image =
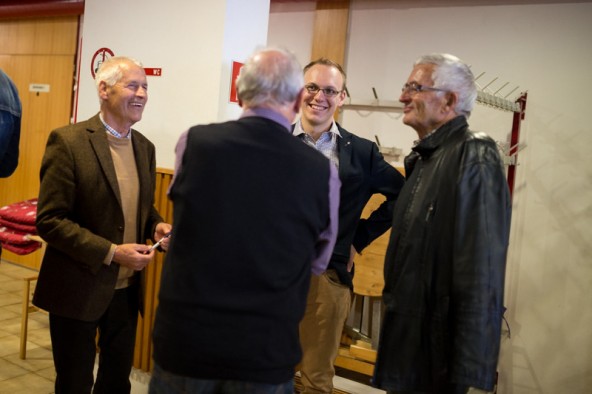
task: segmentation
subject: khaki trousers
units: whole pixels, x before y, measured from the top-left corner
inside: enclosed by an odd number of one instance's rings
[[[335,270],[329,270],[319,276],[312,275],[304,318],[299,325],[300,339],[303,354],[300,370],[301,374],[301,382],[303,386],[302,394],[321,393],[331,394],[333,390],[334,362],[337,356],[344,324],[351,306],[351,292],[350,287],[340,284]]]

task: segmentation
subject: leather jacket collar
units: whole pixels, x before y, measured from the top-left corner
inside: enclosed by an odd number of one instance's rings
[[[404,164],[407,177],[410,175],[417,161],[420,157],[424,159],[428,158],[446,141],[458,130],[465,129],[468,124],[465,116],[459,115],[443,125],[427,138],[420,141],[417,145],[412,148],[412,152],[404,159]]]

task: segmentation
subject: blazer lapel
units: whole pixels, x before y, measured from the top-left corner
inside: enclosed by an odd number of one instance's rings
[[[348,132],[339,127],[339,129],[342,138],[338,138],[338,144],[339,166],[339,175],[340,179],[344,179],[345,176],[349,170],[350,166],[353,148],[352,143],[352,135]]]
[[[137,132],[132,129],[132,142],[136,165],[138,173],[138,177],[140,188],[140,201],[149,201],[150,194],[151,174],[150,167],[151,159],[148,155],[149,150],[146,146],[146,142],[137,136]]]
[[[104,126],[100,120],[99,115],[97,115],[91,119],[89,128],[87,130],[89,133],[89,139],[97,158],[100,167],[118,202],[121,208],[121,197],[116,174],[109,146],[106,135],[105,136],[106,131]]]

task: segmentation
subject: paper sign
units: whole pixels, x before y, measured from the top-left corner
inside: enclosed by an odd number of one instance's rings
[[[238,99],[236,85],[236,78],[238,77],[240,70],[243,65],[243,63],[233,61],[232,68],[231,81],[230,96],[229,101],[231,102],[238,103]]]

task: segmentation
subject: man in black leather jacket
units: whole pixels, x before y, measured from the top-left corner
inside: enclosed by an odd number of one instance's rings
[[[467,122],[477,95],[474,78],[469,68],[455,56],[435,54],[417,60],[399,99],[404,105],[403,122],[416,130],[419,137],[405,161],[407,180],[395,207],[393,227],[385,261],[385,286],[383,296],[385,311],[374,378],[375,384],[390,393],[419,393],[458,394],[491,392],[495,387],[502,318],[505,268],[510,225],[510,198],[502,163],[494,141],[484,134],[470,131]]]

